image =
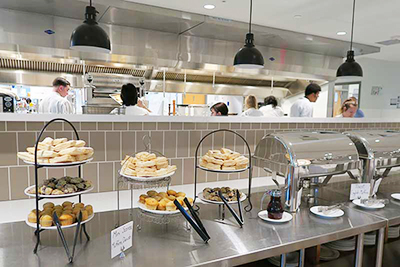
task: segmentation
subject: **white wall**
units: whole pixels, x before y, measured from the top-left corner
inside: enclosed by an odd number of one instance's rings
[[[357,58],[356,60],[363,67],[364,76],[361,81],[360,102],[360,109],[364,112],[366,117],[371,118],[394,118],[400,116],[400,109],[397,109],[396,106],[390,106],[390,99],[400,97],[400,63],[386,61],[368,58]],[[371,95],[371,90],[372,86],[379,86],[384,87],[380,95],[375,96]]]
[[[313,117],[319,118],[323,118],[327,117],[328,103],[328,94],[329,84],[324,84],[326,85],[321,86],[322,91],[320,92],[319,97],[316,103],[312,103],[313,107]],[[299,99],[304,97],[304,93],[302,93],[282,100],[282,107],[284,111],[284,113],[290,115],[290,109],[293,103]]]

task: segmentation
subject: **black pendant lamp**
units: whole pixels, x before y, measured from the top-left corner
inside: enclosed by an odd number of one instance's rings
[[[249,33],[247,33],[244,47],[239,50],[235,56],[234,61],[234,66],[236,67],[250,69],[258,69],[264,67],[264,60],[262,55],[260,51],[255,47],[254,42],[254,36],[251,32],[252,20],[252,0],[250,0],[250,14],[249,29]]]
[[[76,28],[73,32],[71,36],[70,43],[70,48],[84,52],[92,52],[111,53],[111,47],[110,40],[108,35],[98,24],[96,20],[96,14],[98,13],[94,6],[92,6],[92,0],[90,0],[90,6],[86,6],[85,19],[84,23]]]
[[[338,68],[337,73],[337,77],[344,77],[349,78],[353,76],[360,77],[364,76],[363,75],[363,71],[360,65],[356,62],[354,58],[353,43],[354,17],[355,19],[355,0],[353,2],[352,28],[351,31],[351,38],[350,49],[347,53],[347,57],[345,62]]]

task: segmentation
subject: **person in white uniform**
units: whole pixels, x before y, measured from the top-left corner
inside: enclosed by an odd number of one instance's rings
[[[138,90],[133,84],[129,83],[124,85],[123,84],[121,91],[121,97],[123,104],[125,107],[125,115],[135,115],[139,116],[142,115],[149,115],[151,112],[142,102],[138,97]],[[111,112],[111,114],[117,114],[118,112],[118,107]]]
[[[317,84],[311,83],[306,87],[305,92],[305,97],[297,100],[291,107],[290,116],[291,117],[313,117],[313,108],[312,103],[316,102],[318,98],[321,91],[321,87]]]
[[[264,101],[265,106],[264,106],[259,109],[263,114],[266,117],[283,117],[284,115],[283,109],[280,107],[278,105],[277,99],[273,96],[269,96],[265,98]]]
[[[246,110],[240,115],[246,117],[252,116],[256,116],[258,117],[263,116],[263,113],[259,110],[258,109],[258,105],[256,97],[253,95],[248,95],[245,99],[245,106]]]
[[[42,100],[39,105],[39,113],[63,114],[70,114],[74,113],[72,103],[66,99],[66,95],[67,96],[70,89],[70,82],[65,79],[61,77],[57,77],[53,82],[53,88],[52,92],[46,95]]]

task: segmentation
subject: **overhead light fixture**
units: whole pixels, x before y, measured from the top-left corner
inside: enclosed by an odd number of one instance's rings
[[[339,36],[342,36],[347,34],[348,33],[344,31],[341,31],[337,32],[338,37]]]
[[[96,14],[98,13],[94,6],[92,6],[92,0],[90,0],[90,6],[86,6],[85,19],[82,25],[78,26],[73,32],[71,36],[70,43],[70,48],[76,50],[84,52],[92,52],[111,53],[111,46],[109,37],[105,30],[101,28],[98,24],[96,20]]]
[[[350,49],[347,53],[347,57],[345,62],[338,68],[337,73],[337,77],[343,77],[349,79],[352,77],[358,77],[358,78],[363,76],[363,71],[360,65],[356,62],[354,58],[353,43],[353,38],[355,11],[355,0],[353,2],[352,28],[351,29],[351,38]]]
[[[252,23],[252,0],[250,0],[250,12],[249,31],[246,35],[245,46],[239,50],[236,54],[234,60],[234,66],[239,68],[254,69],[259,69],[264,67],[264,60],[262,55],[260,51],[255,48],[254,41],[254,36],[251,31]]]
[[[215,9],[215,5],[210,4],[206,4],[205,6],[204,4],[204,8],[210,10]]]

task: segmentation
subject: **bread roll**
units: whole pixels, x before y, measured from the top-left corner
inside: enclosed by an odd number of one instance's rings
[[[89,215],[88,216],[88,211],[83,209],[82,211],[81,209],[82,217],[82,221],[86,221],[88,219]]]
[[[162,192],[158,193],[159,196],[163,198],[169,197],[167,196],[169,195],[165,192]]]
[[[66,201],[62,203],[63,208],[65,209],[67,207],[71,207],[72,208],[73,203],[69,201]]]
[[[81,209],[84,208],[84,203],[77,203],[73,205],[73,209],[77,208]]]

